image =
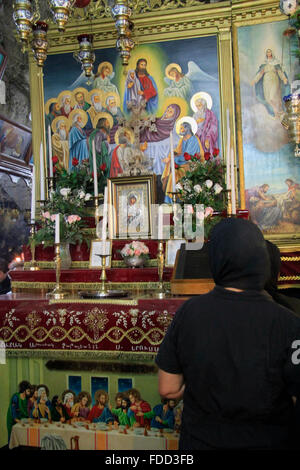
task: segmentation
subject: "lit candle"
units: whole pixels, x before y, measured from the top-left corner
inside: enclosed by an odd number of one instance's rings
[[[95,142],[93,139],[92,146],[93,163],[94,181],[94,196],[97,197],[98,197],[98,187],[97,170],[96,155],[95,146]]]
[[[103,209],[102,228],[102,239],[103,241],[107,239],[107,201],[108,196],[107,193],[107,185],[104,190],[104,202]]]
[[[49,159],[49,175],[52,179],[53,175],[53,170],[52,155],[52,151],[51,134],[51,129],[49,124],[48,129],[48,141]]]
[[[60,242],[60,214],[55,214],[55,244],[59,244]]]
[[[44,160],[43,145],[41,141],[40,150],[40,198],[43,202],[45,199],[45,175]]]
[[[32,176],[32,184],[31,203],[31,222],[32,224],[35,223],[36,202],[35,193],[35,165],[33,165]]]
[[[230,127],[229,114],[229,110],[227,107],[227,140],[226,159],[226,184],[227,190],[230,190],[231,189],[230,178],[230,161],[231,157],[230,148]]]
[[[232,210],[232,214],[236,215],[236,200],[235,185],[235,181],[234,162],[234,152],[232,148],[231,151],[231,196]]]
[[[170,145],[171,161],[171,165],[172,183],[172,192],[175,193],[176,191],[176,187],[175,168],[174,152],[173,145],[173,139],[172,130],[170,133]]]
[[[160,205],[158,211],[158,240],[162,240],[163,238],[163,205]]]

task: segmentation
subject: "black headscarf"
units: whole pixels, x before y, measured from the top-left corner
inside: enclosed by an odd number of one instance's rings
[[[232,287],[244,290],[263,290],[270,273],[270,266],[268,254],[264,238],[259,228],[253,223],[247,220],[232,218],[227,218],[218,223],[212,230],[209,245],[210,265],[213,278],[216,284],[225,287]]]

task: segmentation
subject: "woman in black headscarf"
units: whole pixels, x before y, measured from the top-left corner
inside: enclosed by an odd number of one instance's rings
[[[263,289],[270,274],[268,254],[264,238],[258,227],[250,221],[230,218],[223,220],[212,229],[209,245],[211,271],[216,285],[212,292],[189,299],[176,313],[161,345],[156,361],[159,368],[159,393],[166,398],[183,398],[184,404],[179,449],[184,450],[219,449],[276,449],[289,447],[294,408],[292,398],[300,384],[300,367],[294,359],[294,341],[300,339],[300,320],[290,311],[274,302]]]
[[[266,239],[266,244],[269,256],[270,262],[270,276],[265,286],[265,290],[271,295],[274,301],[286,307],[293,311],[296,315],[300,317],[300,300],[297,298],[288,296],[279,292],[278,287],[278,277],[280,273],[281,260],[280,255],[280,251],[278,247]]]

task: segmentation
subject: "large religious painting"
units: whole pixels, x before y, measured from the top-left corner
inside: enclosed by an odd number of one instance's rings
[[[299,70],[298,59],[290,55],[289,51],[293,49],[293,39],[284,33],[288,26],[288,21],[275,22],[238,27],[236,56],[239,62],[238,75],[240,84],[242,139],[241,151],[243,155],[245,195],[246,208],[250,211],[251,219],[259,226],[266,236],[273,238],[290,238],[296,235],[300,228],[300,161],[294,155],[294,144],[289,141],[288,132],[282,123],[285,113],[283,97],[291,92],[293,83]]]
[[[88,160],[92,168],[94,146],[102,187],[106,184],[106,179],[122,176],[155,174],[157,183],[157,202],[170,201],[170,133],[172,133],[176,164],[184,170],[187,166],[184,157],[185,153],[212,152],[214,148],[220,148],[220,107],[217,36],[208,36],[194,39],[175,40],[137,46],[132,52],[128,67],[124,68],[117,51],[113,48],[97,50],[93,77],[89,80],[85,77],[71,53],[57,54],[48,56],[44,69],[45,117],[46,128],[51,130],[52,152],[58,157],[61,164],[70,172],[75,171],[79,161]],[[187,128],[175,124],[180,120],[187,123]],[[189,138],[183,139],[187,131]]]

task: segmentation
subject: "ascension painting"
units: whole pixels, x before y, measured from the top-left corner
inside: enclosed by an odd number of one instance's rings
[[[298,39],[287,35],[288,21],[280,21],[276,22],[239,27],[237,37],[241,107],[242,132],[243,138],[242,147],[243,151],[245,195],[246,208],[250,211],[251,219],[259,226],[266,236],[292,237],[299,232],[300,224],[300,159],[294,156],[294,144],[289,141],[288,132],[283,125],[285,114],[285,110],[283,97],[291,93],[296,76],[299,72],[299,61],[289,53],[294,47],[293,42]]]
[[[47,140],[51,134],[52,153],[69,172],[76,171],[79,162],[88,161],[92,171],[94,151],[102,190],[107,178],[155,174],[157,202],[170,201],[170,161],[171,139],[174,147],[177,167],[182,169],[181,177],[187,165],[183,154],[212,153],[214,148],[220,148],[220,103],[217,36],[208,36],[194,39],[178,40],[139,45],[132,52],[128,67],[124,68],[117,51],[111,48],[97,50],[93,77],[88,80],[70,53],[48,55],[44,71],[45,119]]]

